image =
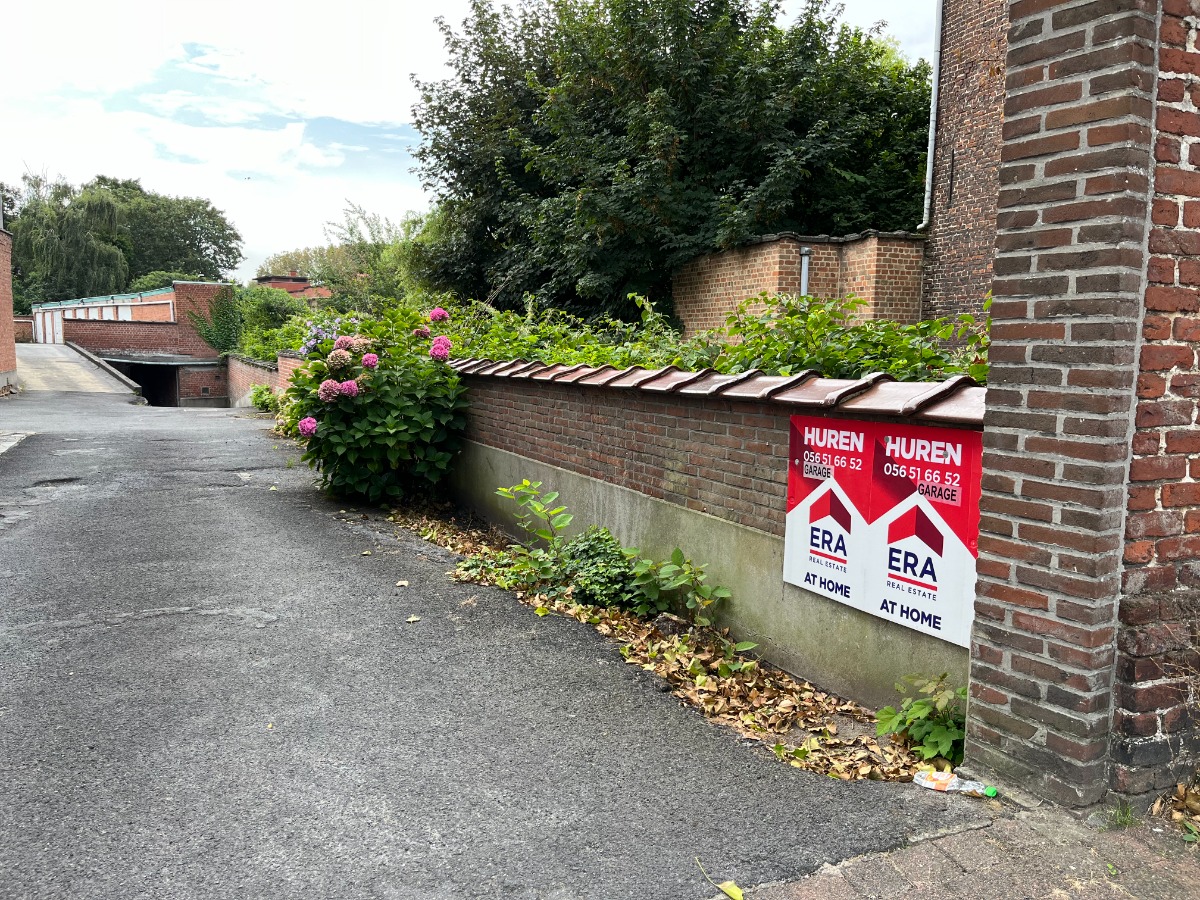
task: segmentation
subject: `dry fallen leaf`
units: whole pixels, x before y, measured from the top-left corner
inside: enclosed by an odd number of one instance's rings
[[[419,616],[413,615],[406,619],[406,623],[415,623],[420,621],[421,619]]]
[[[396,587],[408,587],[410,583],[406,580],[401,580],[396,582]]]

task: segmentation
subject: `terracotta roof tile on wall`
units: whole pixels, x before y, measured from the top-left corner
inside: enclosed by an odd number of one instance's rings
[[[510,378],[612,389],[643,391],[652,394],[676,393],[693,397],[718,397],[722,399],[776,403],[786,406],[827,411],[839,414],[907,418],[925,422],[982,427],[986,389],[964,374],[938,382],[899,382],[884,373],[873,373],[859,379],[828,379],[808,370],[791,376],[771,376],[755,371],[732,375],[703,370],[698,372],[682,371],[673,366],[652,370],[636,367],[618,371],[609,366],[601,367],[554,365],[518,360],[498,363],[491,360],[461,359],[451,361],[451,366],[463,374],[482,377]]]

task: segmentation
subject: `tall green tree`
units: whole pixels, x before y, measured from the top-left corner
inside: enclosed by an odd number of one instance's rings
[[[929,96],[929,67],[908,64],[888,41],[838,24],[835,9],[823,0],[810,0],[793,25],[779,25],[779,3],[767,0],[523,0],[513,9],[475,0],[460,33],[441,23],[454,74],[444,81],[417,82],[422,95],[414,114],[424,140],[416,153],[423,179],[441,198],[430,236],[412,263],[434,285],[514,307],[526,291],[576,311],[622,310],[630,290],[668,297],[671,274],[688,259],[766,232],[844,233],[871,227],[890,230],[911,227],[919,218]]]
[[[215,208],[209,200],[196,197],[173,197],[144,189],[139,181],[99,176],[87,185],[89,189],[107,191],[115,198],[123,211],[131,246],[129,262],[130,276],[136,278],[156,271],[191,272],[208,279],[220,279],[236,268],[243,258],[241,236],[221,211]]]
[[[113,195],[106,191],[94,189],[79,190],[62,180],[51,180],[42,176],[25,176],[17,207],[17,216],[11,227],[14,236],[13,253],[17,292],[22,295],[22,307],[27,306],[30,299],[57,300],[118,292],[126,285],[129,275],[129,236],[123,212]]]

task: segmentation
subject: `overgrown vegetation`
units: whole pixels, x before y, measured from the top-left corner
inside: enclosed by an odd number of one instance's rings
[[[669,612],[684,613],[698,626],[711,625],[711,607],[730,597],[729,589],[708,584],[703,565],[696,565],[677,547],[668,560],[658,561],[641,555],[639,549],[623,547],[607,528],[593,526],[570,540],[563,535],[574,519],[564,505],[557,505],[558,492],[542,492],[541,483],[526,480],[515,486],[499,488],[496,494],[516,502],[516,523],[528,534],[530,543],[513,545],[504,551],[477,555],[461,563],[459,576],[544,596],[550,599],[568,598],[582,604],[600,604],[628,610],[641,617]]]
[[[902,683],[896,683],[896,690],[904,695],[899,708],[886,706],[877,713],[877,734],[895,736],[908,744],[914,752],[926,761],[941,758],[954,767],[961,763],[964,755],[967,687],[954,688],[948,681],[948,672],[934,678],[918,675],[905,676]]]
[[[887,39],[837,24],[838,7],[826,0],[807,0],[790,26],[779,21],[780,5],[766,0],[583,0],[520,0],[510,6],[475,0],[460,31],[442,23],[452,74],[444,81],[422,82],[414,121],[423,138],[416,154],[424,181],[441,201],[423,225],[413,262],[423,284],[517,309],[531,292],[550,305],[590,315],[600,311],[629,315],[628,293],[648,294],[669,303],[671,273],[687,260],[765,233],[787,230],[810,234],[909,229],[919,221],[927,135],[931,69],[924,61],[910,65]]]
[[[457,303],[447,296],[432,298],[417,294],[410,303],[439,303],[451,313],[441,330],[452,341],[457,358],[522,359],[571,365],[656,368],[671,365],[688,370],[710,367],[719,372],[736,373],[755,368],[772,375],[786,375],[810,368],[829,377],[851,378],[879,370],[902,380],[935,380],[959,373],[986,380],[989,318],[964,315],[908,325],[883,320],[859,321],[854,318],[861,304],[855,298],[825,299],[788,295],[762,296],[745,301],[729,318],[725,327],[686,340],[646,298],[632,297],[641,317],[636,324],[601,315],[586,320],[561,310],[546,308],[529,298],[523,311],[500,310],[481,302]],[[313,328],[329,328],[346,316],[329,310],[294,317],[276,328],[257,330],[241,338],[240,352],[271,362],[280,350],[307,350]],[[365,324],[377,319],[362,314],[353,316]],[[409,302],[400,302],[398,308],[413,309]]]
[[[280,398],[269,385],[261,384],[253,384],[250,391],[250,401],[260,411],[274,414],[280,411]]]

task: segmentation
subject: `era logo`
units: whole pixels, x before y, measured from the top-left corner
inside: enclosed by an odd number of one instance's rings
[[[810,533],[810,548],[814,551],[824,552],[842,558],[836,561],[844,563],[847,552],[846,534],[851,531],[852,520],[850,512],[833,491],[828,491],[812,504],[809,511]],[[816,524],[830,517],[841,529],[841,533],[836,533],[826,527]]]
[[[844,557],[847,552],[845,537],[841,534],[835,534],[826,529],[816,526],[810,526],[810,545],[813,549],[826,551]]]
[[[898,548],[889,548],[888,567],[890,571],[937,583],[937,577],[932,557],[926,556],[922,558],[909,551],[902,551]]]
[[[944,545],[944,538],[941,532],[924,511],[915,506],[891,523],[888,532],[888,541],[890,545],[916,536],[930,551],[920,555],[911,551],[889,546],[888,553],[888,569],[892,573],[930,583],[928,586],[936,590],[937,576],[933,557],[941,557]]]

